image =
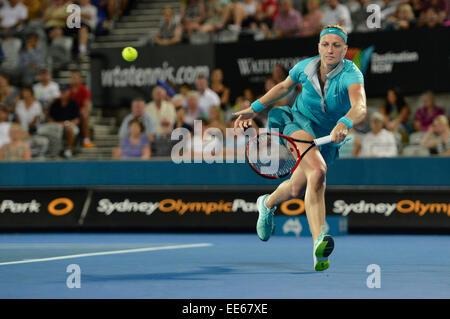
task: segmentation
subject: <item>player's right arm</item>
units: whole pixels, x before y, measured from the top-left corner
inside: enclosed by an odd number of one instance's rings
[[[258,100],[263,106],[267,106],[286,96],[297,84],[293,81],[289,75],[288,75],[286,79],[276,85]],[[233,114],[238,116],[234,124],[234,128],[238,128],[238,127],[243,129],[249,127],[251,124],[251,120],[255,117],[256,113],[251,106],[241,111],[237,112]]]

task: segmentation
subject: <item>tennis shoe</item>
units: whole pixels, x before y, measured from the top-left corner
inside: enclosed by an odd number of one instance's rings
[[[265,204],[265,201],[269,194],[265,194],[258,197],[257,202],[257,206],[259,214],[256,228],[259,239],[263,241],[267,241],[270,237],[274,231],[275,224],[274,221],[274,214],[276,207],[271,208],[273,209],[268,209]]]
[[[317,271],[323,271],[329,268],[330,263],[328,259],[332,252],[334,248],[334,241],[332,237],[325,232],[325,226],[321,226],[321,232],[314,245],[313,257],[314,261],[314,269]]]

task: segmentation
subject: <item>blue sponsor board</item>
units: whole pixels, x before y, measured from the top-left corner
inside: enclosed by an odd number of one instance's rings
[[[283,236],[311,236],[311,234],[306,216],[275,216],[275,231],[274,235]],[[327,233],[333,236],[344,235],[348,233],[348,226],[347,217],[341,216],[327,216],[326,221],[326,227]]]

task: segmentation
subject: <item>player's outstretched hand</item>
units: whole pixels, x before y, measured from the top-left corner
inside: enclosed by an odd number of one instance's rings
[[[252,120],[256,115],[256,114],[253,109],[250,106],[240,111],[233,113],[234,116],[238,116],[234,124],[234,129],[239,128],[243,129],[244,130],[251,126],[252,124]]]
[[[344,140],[348,134],[348,129],[346,125],[344,123],[340,122],[339,122],[332,131],[330,135],[333,143],[339,143],[343,141],[345,141]]]

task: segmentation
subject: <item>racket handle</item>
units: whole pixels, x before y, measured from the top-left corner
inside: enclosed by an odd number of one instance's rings
[[[329,136],[325,136],[320,138],[314,139],[315,145],[319,146],[324,145],[330,143],[331,143],[331,135],[327,135]]]

